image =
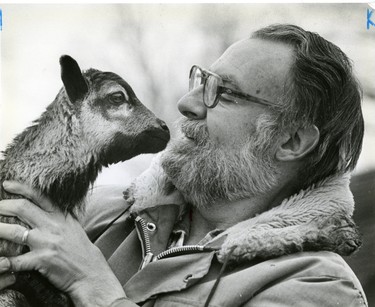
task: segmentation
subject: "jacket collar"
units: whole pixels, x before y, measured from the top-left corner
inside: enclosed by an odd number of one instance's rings
[[[327,178],[284,200],[280,205],[247,220],[239,223],[227,229],[205,245],[206,248],[218,249],[218,261],[240,262],[249,261],[255,258],[267,259],[301,251],[332,251],[342,255],[349,255],[358,249],[361,244],[359,233],[352,219],[354,208],[353,196],[349,188],[350,175],[340,175]],[[146,220],[150,220],[150,212],[153,212],[153,216],[165,216],[165,207],[162,205],[151,208],[144,208],[138,213],[142,216],[148,216]],[[152,221],[161,227],[171,224],[164,219],[164,223],[159,223],[158,218],[151,218]],[[155,214],[159,209],[164,212],[163,214]],[[173,213],[176,218],[179,214]],[[165,237],[163,246],[167,240]],[[159,236],[158,242],[162,241]]]
[[[255,217],[239,223],[223,232],[207,245],[211,246],[220,245],[218,256],[220,261],[242,262],[258,258],[270,258],[302,251],[332,251],[344,256],[348,255],[356,251],[361,245],[360,235],[352,219],[354,208],[354,199],[349,187],[350,179],[349,175],[329,177],[286,199],[278,206]]]

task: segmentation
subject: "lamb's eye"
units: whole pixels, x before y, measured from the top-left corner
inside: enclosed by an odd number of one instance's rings
[[[120,92],[117,92],[113,93],[109,95],[109,100],[110,98],[111,103],[116,104],[121,104],[126,102],[125,96],[124,93]]]

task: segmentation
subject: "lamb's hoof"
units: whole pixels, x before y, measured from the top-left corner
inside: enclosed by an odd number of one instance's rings
[[[319,228],[323,230],[320,234],[318,240],[324,241],[324,246],[330,246],[330,250],[331,250],[343,256],[347,256],[353,253],[358,250],[362,243],[360,238],[361,236],[358,229],[354,223],[351,218],[344,216],[338,217],[332,217],[321,222],[320,223]]]
[[[123,193],[123,197],[125,200],[129,205],[133,205],[135,201],[134,192],[135,186],[133,182]]]

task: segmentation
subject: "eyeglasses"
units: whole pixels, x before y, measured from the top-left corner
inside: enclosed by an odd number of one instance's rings
[[[222,94],[227,94],[231,96],[250,101],[256,103],[268,106],[276,107],[277,105],[264,99],[260,98],[228,88],[223,86],[223,80],[220,76],[216,74],[203,69],[196,65],[193,65],[190,71],[189,80],[189,91],[193,90],[203,84],[203,102],[207,108],[215,108],[218,103],[220,99]]]

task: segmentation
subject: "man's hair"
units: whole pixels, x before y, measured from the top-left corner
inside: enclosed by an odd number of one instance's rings
[[[354,169],[358,160],[361,151],[364,129],[364,125],[361,107],[362,92],[359,84],[353,73],[351,61],[340,49],[317,34],[304,30],[298,26],[285,24],[276,24],[261,29],[253,33],[252,38],[256,38],[280,42],[290,45],[294,50],[294,62],[289,73],[289,77],[285,86],[284,94],[280,101],[283,109],[279,118],[282,127],[306,127],[314,123],[320,131],[320,138],[316,147],[306,158],[306,164],[301,174],[304,178],[303,188],[331,175],[344,173]]]

